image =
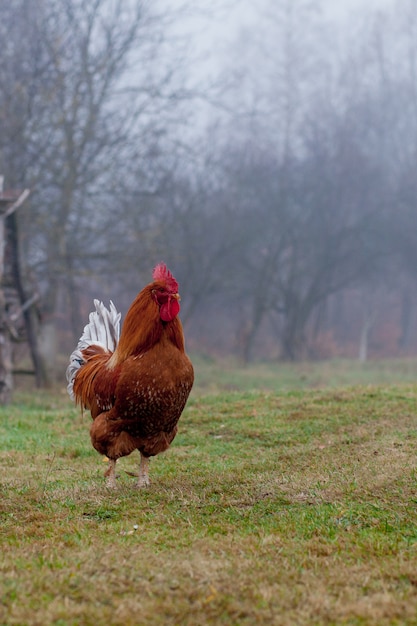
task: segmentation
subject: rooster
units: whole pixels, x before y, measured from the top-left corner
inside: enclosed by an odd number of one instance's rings
[[[117,459],[128,455],[136,449],[141,453],[137,487],[149,486],[149,458],[168,449],[177,432],[177,424],[192,388],[194,378],[193,367],[184,349],[184,338],[182,326],[178,316],[180,308],[177,282],[163,262],[153,269],[153,282],[147,285],[137,296],[127,312],[119,338],[120,315],[111,301],[109,310],[98,300],[94,301],[96,311],[91,313],[77,347],[70,357],[70,363],[67,369],[68,392],[75,402],[90,411],[93,421],[89,431],[93,448],[108,458],[107,483],[109,487],[116,487],[115,470]]]

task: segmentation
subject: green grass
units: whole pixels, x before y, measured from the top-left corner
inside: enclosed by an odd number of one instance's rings
[[[253,625],[417,625],[417,548],[416,385],[406,384],[299,390],[278,393],[264,384],[255,392],[253,381],[268,378],[262,367],[258,373],[229,372],[240,391],[215,391],[216,382],[198,384],[181,420],[179,433],[169,451],[151,462],[152,487],[138,492],[124,470],[135,471],[138,459],[134,454],[120,462],[118,489],[110,492],[104,485],[104,462],[91,447],[88,434],[89,416],[81,418],[63,394],[18,393],[12,406],[0,409],[0,460],[1,474],[0,524],[2,555],[0,562],[0,625],[72,625]],[[198,367],[197,378],[203,383],[206,374]]]
[[[251,389],[262,389],[280,393],[296,389],[317,388],[330,388],[343,386],[413,382],[417,380],[417,359],[410,358],[385,360],[371,360],[364,363],[357,361],[339,359],[328,361],[293,363],[272,362],[256,363],[243,366],[234,359],[217,360],[207,356],[193,355],[193,361],[196,371],[196,385],[199,392],[204,394],[222,391],[235,391]]]

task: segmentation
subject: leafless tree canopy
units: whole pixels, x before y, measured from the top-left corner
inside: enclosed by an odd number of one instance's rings
[[[46,363],[70,348],[86,320],[93,297],[111,298],[124,310],[160,259],[170,264],[180,279],[189,350],[211,353],[234,353],[246,361],[254,357],[295,359],[340,356],[392,356],[417,353],[416,283],[417,273],[417,10],[414,0],[394,0],[379,12],[364,11],[346,21],[340,31],[331,26],[321,3],[302,0],[263,1],[256,10],[257,28],[239,31],[223,62],[216,64],[209,78],[201,75],[195,51],[185,40],[183,25],[197,16],[208,21],[214,16],[195,12],[197,2],[179,3],[177,9],[163,2],[111,0],[18,0],[0,5],[0,171],[9,187],[32,188],[31,199],[17,217],[27,295],[36,290],[41,296],[38,335]]]

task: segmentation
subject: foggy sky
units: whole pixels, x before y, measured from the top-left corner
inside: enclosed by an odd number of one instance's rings
[[[193,5],[197,10],[202,10],[204,14],[200,17],[194,16],[181,22],[179,29],[190,37],[197,72],[216,73],[237,43],[242,32],[246,30],[249,34],[255,31],[260,27],[261,21],[262,7],[270,5],[270,0],[261,0],[255,4],[252,0],[213,0],[209,11],[205,0],[197,0]],[[378,9],[385,9],[394,4],[396,0],[316,0],[322,10],[323,20],[330,23],[335,21],[335,26],[343,29],[348,27],[349,21],[362,15]]]

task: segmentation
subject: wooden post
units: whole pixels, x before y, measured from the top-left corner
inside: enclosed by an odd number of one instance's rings
[[[4,405],[10,402],[13,387],[12,364],[12,347],[10,334],[7,327],[6,310],[6,305],[3,288],[4,264],[5,240],[5,222],[3,218],[0,218],[0,404]]]

